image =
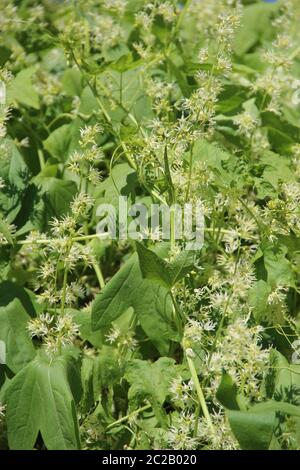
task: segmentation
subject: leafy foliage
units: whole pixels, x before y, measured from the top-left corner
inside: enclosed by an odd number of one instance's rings
[[[1,2],[0,35],[0,449],[13,449],[223,449],[300,449],[299,293],[300,281],[300,141],[299,124],[300,102],[299,1],[221,0],[158,0],[79,0],[72,2],[22,0]],[[186,232],[180,233],[174,212],[169,212],[170,236],[165,237],[162,220],[155,232],[146,215],[147,229],[138,223],[138,207],[149,209],[153,206],[200,207],[205,219],[203,247],[191,250]],[[121,195],[135,211],[118,214],[119,230],[115,238],[97,236],[97,227],[107,219],[97,211],[103,203],[118,212]],[[139,228],[137,237],[122,237],[124,226]]]

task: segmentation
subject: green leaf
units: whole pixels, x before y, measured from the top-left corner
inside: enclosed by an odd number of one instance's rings
[[[26,311],[30,317],[34,317],[37,311],[39,311],[40,305],[36,303],[35,297],[33,293],[27,289],[25,289],[17,284],[13,282],[9,281],[5,281],[0,284],[0,307],[6,306],[16,298],[20,301],[23,307]]]
[[[138,253],[141,272],[144,278],[159,282],[166,287],[170,288],[183,277],[194,268],[196,256],[195,251],[183,251],[170,263],[164,260],[153,251],[147,248],[141,243],[137,242],[136,244]]]
[[[79,449],[80,445],[74,398],[70,385],[70,374],[74,374],[74,369],[70,369],[73,359],[70,355],[50,360],[42,356],[37,356],[35,360],[28,364],[11,382],[6,393],[7,413],[6,417],[7,423],[9,447],[13,450],[29,450],[33,448],[39,432],[40,431],[45,444],[48,450],[66,450]]]
[[[129,111],[131,113],[139,124],[143,124],[145,121],[153,118],[153,113],[150,100],[141,86],[140,79],[140,74],[135,70],[127,70],[124,72],[119,72],[115,70],[107,70],[98,76],[103,83],[109,83],[111,93],[111,97],[115,100],[116,105],[113,110],[109,102],[105,103],[113,122],[116,123],[117,130],[123,118],[126,118]],[[122,102],[122,107],[118,104]],[[128,113],[123,110],[126,109]]]
[[[216,393],[216,397],[222,405],[226,408],[234,410],[238,410],[240,409],[237,398],[238,390],[236,385],[229,374],[225,372],[223,372],[220,384]]]
[[[294,276],[291,264],[289,260],[285,257],[287,250],[283,245],[277,248],[272,245],[267,245],[262,249],[264,256],[264,262],[265,268],[268,274],[268,283],[273,286],[276,286],[281,284],[284,285],[295,286]]]
[[[8,223],[12,223],[15,219],[21,209],[24,196],[24,192],[28,186],[28,169],[16,145],[10,140],[7,139],[2,142],[6,153],[6,158],[1,162],[0,169],[0,177],[5,181],[5,188],[0,191],[0,210],[2,210]]]
[[[162,357],[152,364],[150,362],[137,359],[130,361],[127,366],[124,377],[131,384],[128,394],[129,400],[135,400],[141,404],[146,399],[148,399],[152,405],[158,421],[164,422],[165,417],[163,411],[162,406],[169,392],[170,386],[172,379],[178,375],[176,370],[175,361],[170,358]]]
[[[139,277],[138,266],[136,262],[136,256],[132,256],[130,260],[126,262],[123,266],[104,288],[97,297],[94,302],[92,310],[92,329],[97,330],[108,325],[117,318],[129,308],[134,300],[134,296],[137,283],[140,281]]]
[[[170,288],[173,284],[172,274],[168,262],[161,258],[153,251],[145,247],[142,243],[136,242],[137,252],[138,254],[140,267],[142,275],[145,278],[160,282],[168,288]]]
[[[86,86],[83,90],[81,94],[79,112],[88,116],[91,116],[93,112],[97,112],[99,108],[99,104],[95,96],[90,88],[91,87]]]
[[[290,168],[290,161],[289,159],[270,151],[265,151],[261,158],[261,163],[265,164],[266,166],[263,173],[263,181],[261,178],[259,182],[270,183],[278,192],[281,182],[285,182],[289,183],[295,180],[295,176]]]
[[[270,29],[271,20],[270,20],[272,13],[278,9],[278,5],[268,3],[261,3],[245,6],[241,24],[235,36],[234,43],[234,52],[238,55],[244,55],[249,49],[253,47],[264,34],[264,33]]]
[[[79,311],[74,314],[74,321],[78,324],[81,338],[90,343],[96,348],[101,348],[103,344],[103,333],[98,331],[92,331],[91,316],[91,312],[83,311]]]
[[[21,304],[20,300],[16,299],[4,307],[0,307],[0,340],[4,342],[6,347],[6,364],[12,371],[16,373],[24,367],[29,362],[35,357],[35,350],[29,335],[26,329],[27,324],[30,318]]]
[[[272,437],[275,424],[275,411],[266,411],[256,412],[248,411],[248,412],[233,410],[227,410],[227,414],[231,428],[242,449],[245,450],[266,450],[269,448]]]
[[[190,87],[184,70],[183,70],[179,67],[169,58],[167,58],[168,63],[173,76],[174,76],[177,81],[182,93],[184,96],[188,96],[190,92]]]
[[[71,97],[78,96],[82,95],[81,94],[82,88],[82,75],[78,69],[67,69],[64,73],[62,78],[62,82],[63,88],[66,94]]]
[[[50,178],[43,178],[43,183],[41,188],[41,192],[48,212],[49,217],[54,216],[58,217],[67,213],[70,211],[70,204],[77,192],[77,186],[75,182],[70,180],[60,180],[56,178],[48,177]]]
[[[73,151],[78,148],[78,142],[80,138],[80,128],[83,127],[83,121],[78,118],[69,124],[65,124],[55,129],[43,142],[44,148],[50,153],[52,157],[56,158],[60,162],[66,162],[68,158]]]
[[[172,316],[173,308],[168,289],[158,283],[143,278],[140,269],[137,255],[135,253],[108,283],[96,298],[93,304],[92,311],[92,329],[96,330],[109,325],[131,307],[133,308],[146,334],[162,354],[168,354],[170,339],[178,339],[176,333],[173,329]]]
[[[0,234],[3,234],[6,240],[11,244],[13,244],[13,238],[10,231],[9,224],[1,217],[1,213],[0,216]]]
[[[195,142],[193,149],[193,163],[200,161],[205,161],[209,167],[218,169],[222,169],[221,165],[222,161],[228,160],[230,158],[230,154],[221,149],[214,143],[210,143],[204,139],[200,139]]]
[[[102,203],[102,196],[104,197],[105,203],[109,203],[113,205],[118,209],[119,199],[120,196],[127,196],[129,201],[135,201],[135,187],[137,184],[137,175],[135,171],[126,163],[122,163],[117,165],[113,167],[109,177],[98,185],[97,190],[95,197],[97,201],[96,208],[101,201]]]
[[[56,158],[60,161],[65,162],[67,159],[70,151],[70,147],[72,136],[72,127],[68,124],[66,124],[56,129],[55,129],[43,143],[44,147],[52,156]]]
[[[37,109],[39,109],[39,96],[32,84],[32,76],[35,72],[36,68],[34,66],[20,71],[8,86],[7,94],[7,98],[8,102],[16,101],[24,105]]]
[[[294,394],[296,398],[299,394],[300,388],[300,364],[290,364],[286,358],[275,349],[272,353],[272,357],[273,361],[272,364],[274,368],[275,374],[273,381],[273,396],[280,397],[281,400],[287,401]]]
[[[94,389],[94,379],[98,374],[97,366],[99,362],[98,358],[90,357],[84,357],[82,362],[81,369],[81,380],[83,389],[83,393],[81,401],[81,405],[86,413],[92,408],[96,400],[96,392],[100,393],[100,387]]]
[[[249,292],[249,301],[250,305],[253,309],[254,318],[259,319],[264,318],[269,306],[268,303],[268,297],[272,290],[268,283],[263,280],[258,280],[260,281],[256,282]]]

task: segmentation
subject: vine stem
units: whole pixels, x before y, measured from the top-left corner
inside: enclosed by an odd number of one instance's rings
[[[39,150],[37,151],[40,165],[40,170],[42,171],[45,165],[45,160],[43,152],[41,149],[37,149]]]
[[[201,385],[199,381],[194,362],[190,356],[188,351],[185,351],[188,364],[191,374],[192,379],[195,386],[199,402],[205,418],[211,431],[214,431],[214,427],[210,416],[202,389]]]
[[[132,417],[152,407],[152,405],[148,404],[149,405],[144,405],[144,406],[121,418],[115,421],[109,425],[107,426],[106,430],[108,430],[126,421]]]
[[[170,206],[174,205],[176,201],[176,192],[173,183],[171,173],[169,160],[167,146],[165,146],[164,153],[164,163],[165,177],[168,189],[168,201]],[[175,223],[176,225],[175,209],[171,206],[170,215],[170,233],[171,251],[175,250],[176,242],[176,230]]]
[[[174,319],[178,332],[181,333],[183,332],[183,326],[182,321],[183,321],[179,306],[178,305],[176,300],[171,290],[170,293],[170,294],[173,305],[174,311]]]
[[[103,289],[105,286],[105,280],[100,266],[96,263],[92,263],[93,267],[94,270],[96,275],[101,289]]]

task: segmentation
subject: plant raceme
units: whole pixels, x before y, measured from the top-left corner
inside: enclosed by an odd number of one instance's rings
[[[2,0],[0,24],[0,449],[32,450],[113,449],[235,450],[300,449],[299,269],[300,263],[300,160],[299,1],[178,0],[90,0],[71,2]]]

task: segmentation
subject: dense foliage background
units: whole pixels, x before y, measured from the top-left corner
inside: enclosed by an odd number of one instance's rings
[[[284,0],[276,2],[224,0],[81,0],[67,1],[1,0],[0,37],[0,333],[2,361],[0,365],[0,449],[300,449],[299,281],[300,253],[299,235],[300,171],[300,83],[299,0]],[[181,240],[162,241],[159,233],[148,233],[148,240],[100,240],[96,235],[96,207],[103,202],[117,206],[119,194],[133,203],[201,203],[205,216],[205,242],[202,250],[187,252]]]

